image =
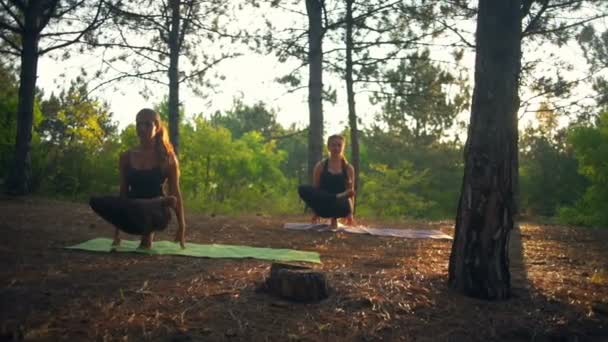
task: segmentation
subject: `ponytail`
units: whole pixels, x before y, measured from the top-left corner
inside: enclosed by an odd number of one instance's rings
[[[155,137],[155,149],[161,165],[165,167],[167,166],[169,162],[175,154],[173,147],[169,139],[168,135],[167,130],[163,123],[159,119],[159,128]]]

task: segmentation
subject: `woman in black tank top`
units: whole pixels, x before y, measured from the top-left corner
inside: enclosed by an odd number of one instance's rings
[[[168,139],[168,135],[160,119],[159,114],[150,109],[142,109],[136,116],[136,130],[140,142],[139,146],[121,154],[119,162],[120,186],[120,196],[111,196],[91,197],[90,202],[91,208],[104,219],[116,227],[113,245],[121,244],[119,231],[142,236],[140,248],[151,248],[154,232],[163,230],[167,227],[171,217],[170,208],[173,208],[177,216],[179,228],[175,237],[175,241],[180,243],[181,247],[185,249],[185,223],[181,192],[179,186],[179,166],[172,146]],[[163,189],[166,183],[171,196],[166,196]]]
[[[314,214],[312,219],[313,223],[318,223],[320,217],[331,219],[331,228],[337,228],[337,218],[347,218],[347,224],[353,224],[353,209],[355,192],[353,186],[354,174],[354,170],[352,166],[348,164],[343,154],[344,150],[344,138],[339,135],[333,135],[328,138],[327,146],[330,153],[330,157],[321,161],[315,166],[313,173],[313,185],[302,185],[298,187],[298,193],[307,206],[313,210]]]

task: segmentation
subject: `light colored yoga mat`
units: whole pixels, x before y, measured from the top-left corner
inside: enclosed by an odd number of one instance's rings
[[[152,249],[148,250],[144,249],[138,249],[139,241],[122,240],[120,246],[115,247],[111,246],[113,240],[106,238],[97,238],[72,246],[64,248],[100,252],[109,252],[113,250],[117,252],[132,252],[148,254],[178,255],[183,256],[217,258],[252,258],[265,260],[286,261],[301,261],[315,263],[320,263],[320,255],[316,252],[312,252],[287,249],[264,248],[234,245],[206,244],[186,243],[186,249],[181,249],[178,243],[167,241],[154,241]]]
[[[387,236],[407,238],[419,238],[442,239],[452,239],[452,237],[438,230],[410,229],[377,228],[361,226],[352,226],[338,225],[337,229],[332,229],[326,224],[296,223],[285,223],[284,228],[292,230],[332,231],[359,234],[366,234],[378,236]]]

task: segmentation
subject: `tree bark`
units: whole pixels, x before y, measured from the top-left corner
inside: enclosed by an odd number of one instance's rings
[[[171,28],[169,34],[169,39],[168,43],[169,47],[170,63],[168,72],[169,82],[169,96],[168,103],[169,125],[169,130],[170,140],[174,148],[176,154],[178,154],[179,148],[179,124],[180,120],[179,101],[179,65],[180,49],[179,42],[181,17],[180,10],[180,0],[170,0],[171,16]]]
[[[37,75],[38,49],[41,28],[38,27],[38,23],[43,20],[41,17],[41,3],[38,1],[33,1],[24,9],[24,25],[22,33],[22,42],[19,96],[17,112],[18,111],[17,130],[13,164],[7,181],[6,192],[12,195],[26,195],[29,191],[29,185],[31,166],[31,145],[36,82]]]
[[[351,163],[355,171],[355,177],[354,182],[355,190],[358,190],[359,186],[360,153],[359,148],[359,139],[358,132],[353,79],[353,24],[353,0],[346,0],[346,63],[345,74],[347,94],[348,113],[351,141]]]
[[[306,0],[306,7],[308,16],[309,24],[308,40],[309,44],[308,54],[309,72],[309,93],[308,97],[309,111],[308,152],[308,179],[312,183],[313,170],[317,162],[321,160],[323,149],[323,123],[322,90],[323,86],[322,77],[322,66],[323,58],[322,41],[324,33],[322,22],[323,0]]]
[[[517,166],[518,141],[517,122],[517,112],[519,107],[518,82],[521,66],[521,0],[504,1],[480,0],[477,20],[475,82],[467,141],[465,147],[465,170],[456,220],[455,235],[449,265],[449,286],[466,295],[486,299],[508,299],[511,291],[508,251],[509,235],[514,225],[515,204],[514,193],[518,175]]]

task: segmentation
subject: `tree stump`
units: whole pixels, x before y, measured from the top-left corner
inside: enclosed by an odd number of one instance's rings
[[[324,273],[314,271],[308,267],[276,263],[271,264],[270,276],[266,278],[264,285],[264,289],[269,293],[280,297],[284,299],[300,302],[315,302],[327,298],[329,294],[329,289],[325,275]]]

